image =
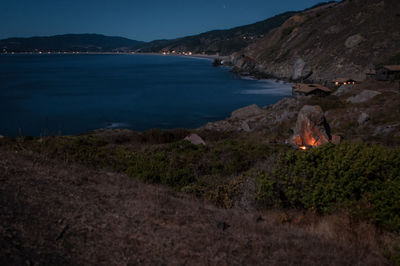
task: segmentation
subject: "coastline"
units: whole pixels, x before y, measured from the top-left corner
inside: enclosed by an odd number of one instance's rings
[[[162,126],[152,125],[146,128],[126,127],[122,126],[114,127],[117,128],[125,128],[139,131],[143,131],[155,128],[162,128],[166,130],[170,129],[179,128],[193,129],[201,127],[210,122],[215,122],[223,120],[230,116],[231,112],[253,104],[257,104],[261,107],[268,106],[275,103],[279,100],[289,96],[286,88],[282,89],[283,92],[281,96],[275,93],[277,87],[281,86],[280,84],[272,85],[271,89],[275,91],[271,93],[271,98],[267,95],[261,97],[254,94],[268,94],[268,92],[263,90],[268,89],[268,84],[258,83],[262,80],[250,78],[254,82],[233,81],[235,80],[244,79],[250,79],[249,77],[230,74],[230,66],[225,66],[221,69],[214,69],[211,65],[211,61],[203,61],[203,63],[198,62],[208,70],[204,73],[210,73],[210,77],[215,75],[213,73],[225,72],[224,77],[230,79],[220,84],[226,84],[226,82],[232,80],[233,84],[229,85],[229,90],[237,98],[244,99],[240,105],[236,104],[225,110],[221,116],[216,110],[214,114],[208,114],[213,111],[205,111],[206,114],[201,117],[196,118],[191,120],[197,122],[186,124],[188,123],[180,123],[181,125]],[[142,60],[146,60],[145,55],[172,56],[171,59],[165,58],[164,62],[174,62],[173,56],[174,57],[178,56],[183,58],[187,57],[189,61],[197,61],[193,59],[211,60],[215,58],[221,58],[217,55],[208,55],[196,54],[188,56],[184,55],[178,55],[172,54],[168,55],[164,55],[157,53],[139,53],[127,55],[138,55],[138,60],[142,54],[144,56]],[[96,125],[98,126],[85,128],[83,130],[71,132],[68,127],[64,127],[52,129],[53,134],[57,134],[58,131],[66,131],[65,134],[72,135],[81,134],[91,130],[94,130],[108,127],[101,124]],[[122,119],[117,117],[117,118],[103,120],[104,124],[111,122],[121,123],[120,122],[136,125],[136,124],[123,118]],[[17,136],[19,133],[0,132],[8,136]],[[133,57],[126,56],[124,60],[128,62],[132,62],[135,61]],[[24,128],[27,135],[37,135]],[[205,78],[207,76],[199,76],[199,81]],[[195,73],[197,71],[188,69],[187,71]],[[55,55],[54,58],[62,58],[62,55],[59,56]],[[154,57],[153,60],[163,60],[160,58],[158,59]],[[252,93],[257,90],[261,91],[258,93]],[[213,85],[206,85],[214,89]],[[185,111],[183,110],[182,116],[184,117]],[[55,121],[55,119],[50,119],[50,121]],[[71,56],[72,60],[76,57]],[[272,100],[276,98],[280,98],[277,100]],[[272,80],[272,82],[276,82],[276,80]],[[156,115],[154,119],[158,119]],[[49,56],[50,60],[53,57]],[[40,56],[37,57],[39,61]],[[118,54],[122,53],[114,53]]]
[[[24,55],[145,55],[168,56],[176,56],[189,58],[200,59],[207,59],[212,61],[213,59],[225,60],[229,59],[229,56],[210,55],[206,54],[171,54],[173,53],[165,54],[161,53],[141,52],[13,52],[9,53],[0,53],[0,56]]]

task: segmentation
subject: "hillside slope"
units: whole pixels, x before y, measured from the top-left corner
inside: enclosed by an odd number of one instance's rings
[[[314,81],[329,80],[338,77],[350,77],[358,79],[365,78],[364,72],[379,64],[386,63],[400,53],[400,2],[396,0],[348,0],[327,5],[298,14],[290,18],[280,27],[273,30],[266,36],[233,56],[232,61],[240,71],[259,72],[266,76],[271,76],[280,78],[298,80],[307,78]]]
[[[170,40],[156,40],[146,44],[139,50],[143,52],[151,52],[170,51],[174,50],[178,52],[185,52],[190,51],[194,53],[201,53],[214,54],[218,53],[222,55],[228,55],[244,48],[256,40],[261,38],[271,30],[280,26],[289,18],[298,12],[287,12],[259,22],[226,30],[215,30],[196,35]]]
[[[216,265],[369,265],[385,265],[387,260],[374,249],[354,241],[340,242],[327,236],[327,230],[346,237],[347,220],[335,219],[339,225],[329,224],[324,220],[315,224],[310,221],[312,229],[301,228],[295,225],[289,226],[272,217],[253,212],[236,209],[227,210],[215,207],[164,187],[144,184],[124,175],[88,168],[81,165],[54,161],[42,161],[35,155],[22,154],[0,148],[0,265],[7,265]]]

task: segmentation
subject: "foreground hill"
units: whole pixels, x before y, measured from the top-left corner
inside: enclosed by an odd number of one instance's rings
[[[16,38],[0,40],[0,51],[5,52],[33,52],[38,51],[49,52],[55,51],[72,52],[76,51],[83,52],[105,52],[128,51],[137,49],[143,42],[128,39],[121,37],[113,37],[96,34],[68,34],[64,35],[59,35],[47,37]]]
[[[240,53],[235,54],[233,60],[238,69],[249,72],[258,72],[266,76],[297,80],[306,79],[317,81],[322,80],[330,80],[337,77],[351,77],[357,79],[365,79],[365,72],[377,65],[392,62],[400,55],[400,2],[396,0],[348,0],[327,5],[298,14],[290,18],[281,26],[271,31],[268,35],[247,47]]]
[[[99,170],[101,164],[90,166],[84,164],[92,160],[102,160],[92,151],[111,148],[107,156],[116,152],[125,158],[136,156],[128,151],[151,148],[162,152],[167,144],[149,144],[150,137],[157,138],[157,134],[143,134],[149,140],[137,145],[135,132],[110,132],[106,135],[73,137],[68,138],[84,149],[75,154],[64,153],[61,147],[52,156],[47,149],[62,144],[64,138],[50,138],[42,142],[26,139],[13,148],[0,145],[0,261],[2,265],[224,265],[387,265],[387,260],[379,253],[383,240],[389,240],[385,234],[374,232],[373,226],[342,215],[335,215],[322,218],[315,214],[292,211],[277,211],[259,212],[250,208],[246,210],[236,208],[228,210],[216,207],[195,198],[161,186],[145,184],[122,173],[108,170]],[[228,164],[233,158],[228,150],[217,151],[222,142],[205,138]],[[228,186],[215,185],[215,198],[225,201],[230,199]],[[103,141],[102,148],[93,143],[85,152],[84,144],[94,138]],[[198,148],[186,145],[185,157],[190,157],[195,153],[199,154]],[[176,167],[176,179],[169,179],[177,184],[184,181],[184,174]],[[199,156],[203,167],[213,166],[217,170],[216,162],[204,163],[205,157]],[[42,146],[42,152],[32,152],[28,147],[32,144]],[[218,175],[210,178],[222,185],[224,177]],[[174,136],[173,132],[166,132],[158,136]],[[79,157],[79,153],[84,156],[80,162],[71,162]],[[154,164],[148,171],[159,169],[159,164]],[[199,184],[198,194],[205,189]],[[133,172],[133,177],[145,172]],[[164,160],[174,159],[172,154]],[[124,161],[115,162],[121,167]],[[68,145],[66,149],[77,147]],[[23,146],[29,150],[20,150]],[[179,142],[177,146],[186,144]],[[201,153],[206,150],[199,148]]]

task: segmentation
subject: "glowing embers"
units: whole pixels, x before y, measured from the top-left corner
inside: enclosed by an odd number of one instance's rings
[[[290,141],[296,148],[304,146],[306,147],[306,149],[319,146],[329,142],[329,136],[327,132],[328,125],[325,120],[321,106],[314,106],[304,105],[298,115],[296,126],[294,129],[294,133],[290,140]]]

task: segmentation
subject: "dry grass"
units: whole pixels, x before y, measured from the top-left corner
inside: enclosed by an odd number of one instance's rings
[[[260,214],[255,211],[247,211],[235,209],[227,210],[219,209],[186,195],[178,194],[164,187],[148,185],[128,179],[125,175],[93,170],[74,164],[67,165],[54,161],[35,163],[34,155],[18,154],[2,149],[0,160],[0,237],[0,264],[5,265],[37,264],[42,265],[126,265],[130,264],[153,265],[244,265],[384,265],[388,262],[378,253],[375,245],[363,246],[348,237],[337,228],[349,228],[346,220],[339,216],[322,218],[307,216],[300,222],[293,220],[294,214],[285,214],[281,212]],[[371,241],[372,235],[365,234],[358,242]],[[371,229],[360,225],[359,232]]]
[[[388,232],[378,229],[375,225],[355,218],[345,213],[338,213],[330,215],[326,215],[322,216],[308,212],[303,212],[292,210],[288,211],[276,210],[271,210],[263,212],[262,217],[266,220],[272,221],[276,225],[284,225],[288,228],[293,229],[300,229],[315,237],[325,240],[345,248],[354,250],[357,255],[365,258],[374,259],[380,256],[385,252],[391,252],[393,247],[400,238],[397,234]]]

